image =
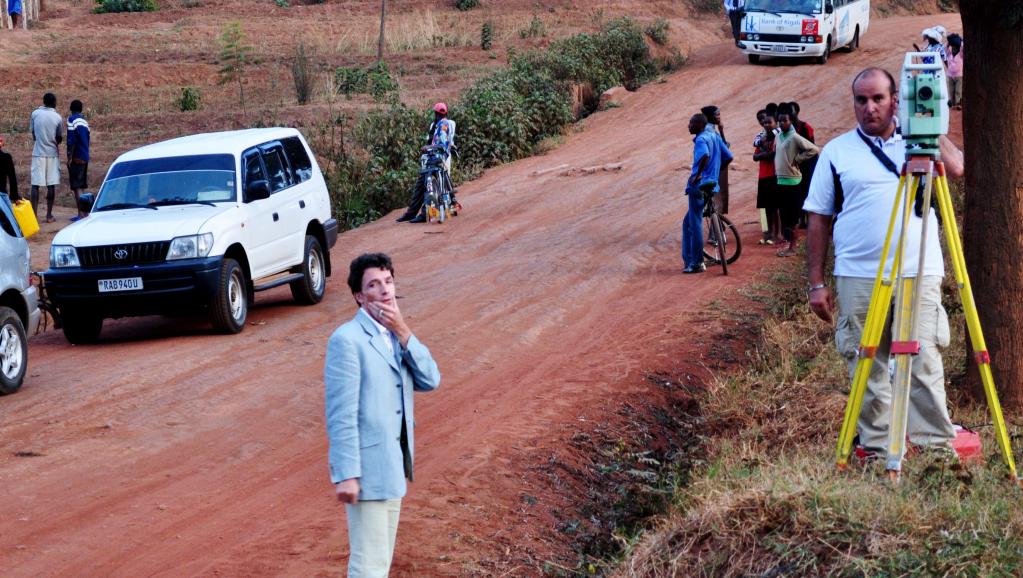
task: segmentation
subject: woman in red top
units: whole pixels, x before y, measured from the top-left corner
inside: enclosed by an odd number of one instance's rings
[[[763,129],[754,139],[754,150],[753,159],[759,162],[757,208],[763,211],[767,229],[759,243],[770,245],[781,241],[781,217],[776,192],[776,183],[774,163],[775,149],[775,130],[777,126],[775,117],[763,110],[758,112],[757,116]]]

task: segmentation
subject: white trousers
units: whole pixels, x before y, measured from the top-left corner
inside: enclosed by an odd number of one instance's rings
[[[401,506],[401,499],[385,500],[361,501],[357,504],[345,504],[346,511],[350,550],[347,578],[384,578],[388,576],[395,544]]]
[[[940,348],[949,345],[949,322],[941,303],[940,276],[924,276],[921,281],[921,304],[917,322],[920,353],[913,358],[908,415],[908,436],[914,445],[948,447],[955,434],[947,409],[943,367]],[[892,305],[868,380],[858,424],[861,445],[870,449],[883,451],[887,446],[891,409],[892,388],[889,364],[891,341],[891,324],[895,307]],[[865,278],[836,277],[839,316],[836,333],[836,344],[839,351],[847,360],[851,380],[857,364],[857,354],[869,305],[874,280]]]

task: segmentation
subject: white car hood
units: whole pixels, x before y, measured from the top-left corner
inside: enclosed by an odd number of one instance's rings
[[[79,247],[100,246],[157,241],[168,241],[175,237],[201,233],[203,225],[213,217],[235,207],[235,203],[221,203],[214,207],[203,205],[185,205],[160,207],[156,209],[129,209],[94,212],[87,217],[63,229],[54,237],[53,244]]]

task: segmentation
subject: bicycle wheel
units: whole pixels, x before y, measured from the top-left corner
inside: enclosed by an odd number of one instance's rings
[[[735,226],[728,218],[722,215],[718,215],[723,232],[722,236],[725,240],[725,254],[728,265],[734,263],[739,257],[741,253],[741,239]],[[712,264],[718,264],[719,258],[717,248],[717,242],[712,231],[711,217],[709,215],[704,218],[704,256],[705,260]]]
[[[726,253],[726,249],[728,241],[724,234],[721,222],[721,216],[716,213],[712,213],[711,218],[714,236],[717,240],[717,262],[721,265],[724,275],[728,275],[728,263]]]
[[[430,178],[433,183],[433,188],[437,199],[438,223],[444,223],[448,215],[449,208],[445,200],[446,195],[443,191],[441,180],[438,174],[433,174]]]

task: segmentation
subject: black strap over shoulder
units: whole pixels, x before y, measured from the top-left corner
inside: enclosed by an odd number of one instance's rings
[[[833,163],[829,163],[833,179],[834,195],[834,208],[833,217],[836,217],[842,210],[844,202],[844,189],[843,189],[840,177]]]
[[[884,167],[897,177],[901,177],[901,173],[896,165],[877,145],[872,139],[868,137],[857,127],[856,133],[870,149],[872,153]]]

